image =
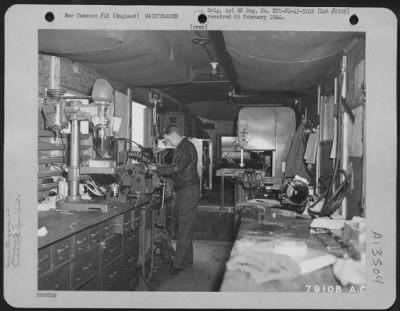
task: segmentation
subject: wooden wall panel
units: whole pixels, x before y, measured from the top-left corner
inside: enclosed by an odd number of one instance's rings
[[[83,65],[65,58],[60,58],[60,87],[64,89],[68,92],[77,95],[91,95],[92,88],[96,80],[101,78],[108,80],[115,90],[126,94],[127,90],[127,86],[111,79]],[[44,89],[51,87],[50,79],[51,65],[51,56],[42,54],[39,54],[39,69],[38,67],[39,79],[38,93],[41,97],[44,93]]]
[[[116,93],[115,91],[115,96],[114,115],[122,119],[121,125],[119,131],[115,133],[115,137],[119,137],[128,138],[130,137],[129,128],[129,111],[130,111],[129,107],[130,103],[128,101],[128,96],[117,91]]]
[[[44,89],[50,87],[50,73],[51,69],[50,68],[51,57],[52,56],[39,54],[38,61],[38,96],[41,97],[44,95]]]

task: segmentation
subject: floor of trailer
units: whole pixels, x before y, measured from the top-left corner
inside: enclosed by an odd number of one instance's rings
[[[194,265],[186,268],[177,274],[172,276],[168,271],[168,265],[164,263],[159,270],[153,271],[153,275],[150,282],[150,291],[180,291],[203,292],[207,292],[218,291],[222,280],[225,269],[225,264],[229,258],[232,247],[232,242],[226,241],[218,241],[194,240]]]

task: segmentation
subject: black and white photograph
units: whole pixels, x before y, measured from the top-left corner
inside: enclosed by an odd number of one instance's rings
[[[6,17],[5,136],[5,238],[4,242],[5,298],[13,306],[166,308],[171,307],[320,307],[346,308],[390,307],[395,296],[395,243],[396,131],[395,103],[396,91],[396,23],[394,14],[384,9],[293,7],[164,7],[61,6],[57,8],[29,6],[33,21],[16,27],[10,16],[21,16],[29,7],[22,6],[9,13],[9,25]],[[22,38],[32,34],[25,59],[19,59],[22,46],[10,37],[10,30]],[[24,296],[30,305],[19,300],[13,280],[26,290]],[[369,21],[374,14],[382,21],[382,33]],[[389,295],[380,302],[376,299],[383,291]],[[292,19],[306,21],[297,28]],[[20,69],[11,69],[18,61]]]

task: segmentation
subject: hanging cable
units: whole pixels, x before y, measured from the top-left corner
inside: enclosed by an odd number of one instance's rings
[[[123,141],[133,143],[139,147],[140,149],[144,149],[145,147],[138,143],[133,140],[126,138],[113,138],[112,142],[113,141]]]
[[[143,151],[133,151],[131,150],[127,152],[129,158],[133,159],[141,163],[149,164],[153,162],[152,156],[150,153]]]
[[[329,193],[331,189],[327,188],[323,194],[319,196],[319,198],[309,206],[308,211],[310,215],[315,217],[320,216],[330,216],[339,208],[342,201],[345,197],[347,193],[348,189],[348,177],[345,171],[341,169],[337,169],[339,173],[343,174],[344,179],[339,185],[337,189],[334,193],[330,195]],[[326,199],[325,200],[322,207],[320,211],[313,211],[312,208],[318,204],[322,199]],[[331,177],[333,180],[334,176],[333,174],[321,177],[320,180],[323,178],[325,179]]]
[[[341,120],[342,94],[340,94],[338,103],[337,112],[337,120],[336,143],[336,154],[335,165],[334,169],[330,183],[325,193],[319,197],[317,201],[312,204],[309,208],[309,213],[313,216],[329,216],[333,214],[340,206],[342,201],[345,197],[347,193],[348,183],[348,178],[347,174],[343,169],[339,169],[339,148],[341,144]],[[336,191],[333,194],[333,188],[338,172],[344,175],[344,180],[340,183]],[[325,200],[321,209],[319,212],[312,211],[310,208],[314,207],[317,203],[321,201],[324,197]],[[339,77],[339,90],[341,90],[343,86],[344,76],[343,78],[344,73],[343,71]]]
[[[151,148],[147,148],[138,143],[133,140],[126,138],[115,138],[111,141],[121,141],[133,143],[138,146],[141,150],[140,151],[130,150],[128,152],[128,157],[137,161],[141,163],[147,164],[154,163],[155,161],[153,151]]]

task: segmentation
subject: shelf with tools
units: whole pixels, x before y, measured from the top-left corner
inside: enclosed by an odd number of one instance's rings
[[[64,134],[64,133],[56,135],[54,132],[46,130],[38,130],[38,199],[40,200],[47,197],[50,191],[57,188],[57,182],[60,177],[63,176],[64,170],[64,166],[67,165],[69,142],[68,134]],[[92,137],[88,134],[82,134],[81,137],[81,146],[80,146],[82,153],[90,152],[92,145]]]

